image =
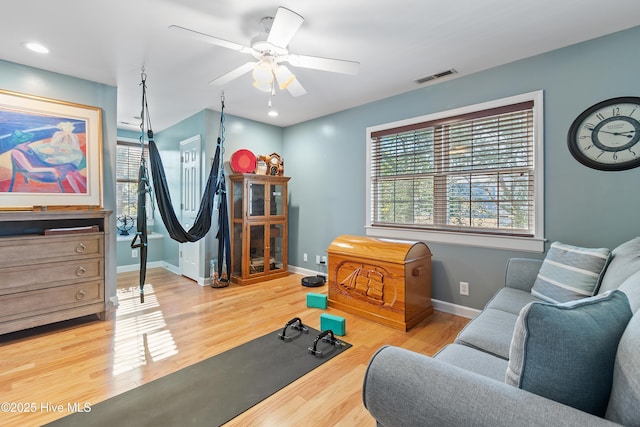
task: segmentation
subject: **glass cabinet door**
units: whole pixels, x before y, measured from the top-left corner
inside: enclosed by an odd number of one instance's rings
[[[238,276],[242,276],[243,254],[243,246],[242,242],[243,238],[243,223],[233,223],[233,250],[231,268],[233,274]]]
[[[249,240],[249,274],[264,273],[266,265],[265,258],[265,224],[251,224],[248,226]]]
[[[265,211],[265,184],[256,182],[248,181],[248,216],[251,217],[264,216],[266,212]]]
[[[269,266],[270,270],[281,270],[285,268],[284,263],[283,256],[284,228],[284,224],[280,223],[270,224],[270,233],[269,237],[270,241],[269,250],[269,255],[270,259]]]
[[[243,181],[234,181],[233,184],[233,219],[242,219],[243,215]]]
[[[284,215],[284,186],[281,184],[270,184],[270,216],[280,215]]]

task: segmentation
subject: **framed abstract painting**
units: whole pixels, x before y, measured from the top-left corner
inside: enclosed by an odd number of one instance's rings
[[[34,207],[65,206],[102,207],[102,128],[100,108],[2,90],[0,90],[0,209],[30,209]]]

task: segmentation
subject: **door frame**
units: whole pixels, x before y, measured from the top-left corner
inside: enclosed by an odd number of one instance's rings
[[[196,281],[199,285],[204,285],[205,281],[204,275],[201,274],[203,270],[203,238],[196,242],[179,243],[179,274]],[[196,189],[195,193],[197,203],[199,207],[202,191],[202,145],[200,135],[196,135],[179,142],[180,150],[180,222],[184,228],[183,213],[183,206],[185,199],[185,194],[184,187],[185,183],[183,162],[184,164],[184,148],[189,145],[196,144],[197,146],[196,150],[198,154],[196,177]],[[195,260],[196,264],[194,268],[196,272],[195,277],[185,274],[186,267],[183,262],[183,253],[187,251],[195,253]]]

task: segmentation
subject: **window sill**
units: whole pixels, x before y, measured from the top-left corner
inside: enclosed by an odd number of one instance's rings
[[[422,241],[427,242],[459,245],[508,250],[543,253],[544,251],[545,239],[533,237],[523,237],[473,234],[438,231],[416,230],[366,226],[366,236],[394,239]]]
[[[130,234],[126,236],[124,236],[117,234],[117,241],[126,241],[131,242],[135,236],[135,232],[130,232]],[[163,238],[163,234],[154,233],[150,233],[152,234],[148,234],[147,239],[149,240],[154,239],[158,239]]]

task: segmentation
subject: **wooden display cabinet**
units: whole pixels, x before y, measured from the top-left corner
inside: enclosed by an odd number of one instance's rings
[[[230,175],[231,185],[231,281],[243,285],[251,284],[266,280],[288,276],[288,215],[287,184],[290,177],[249,174]]]

